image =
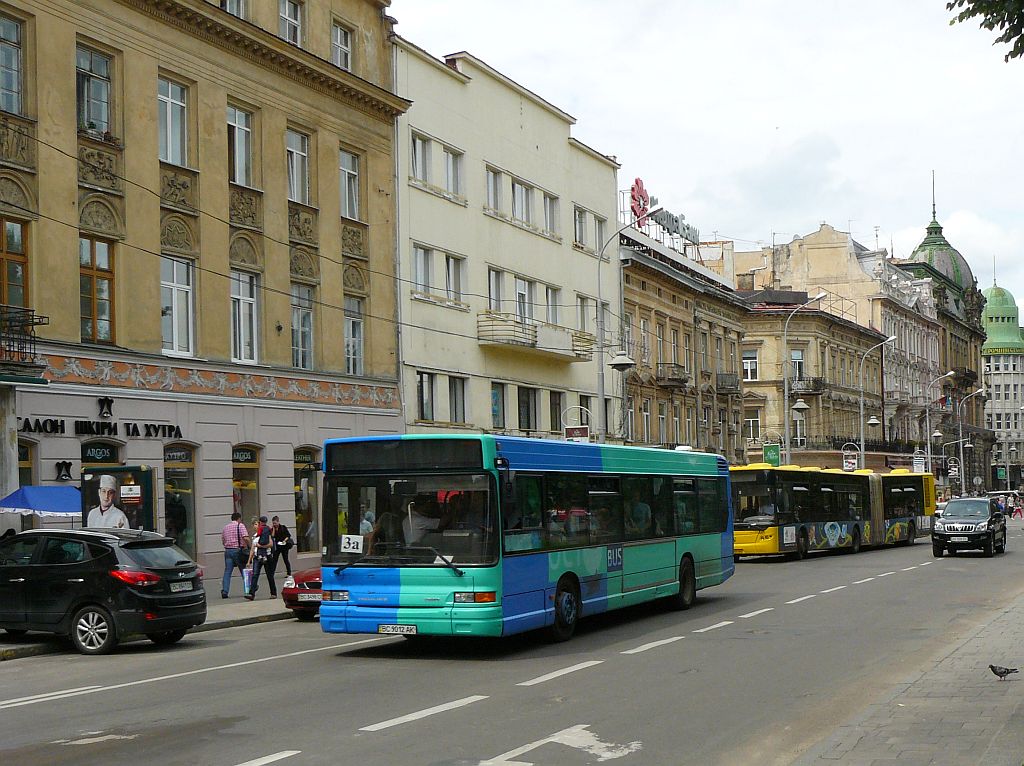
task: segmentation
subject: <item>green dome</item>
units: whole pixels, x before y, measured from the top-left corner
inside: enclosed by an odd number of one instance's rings
[[[962,289],[970,288],[974,283],[973,273],[963,256],[947,241],[942,232],[942,227],[935,218],[933,210],[933,219],[926,229],[926,236],[914,251],[909,260],[914,261],[925,262],[941,273],[953,284]]]
[[[1012,294],[1007,289],[994,285],[983,292],[986,302],[982,317],[983,326],[987,334],[987,339],[982,348],[982,354],[1024,354],[1024,342],[1019,324],[1019,312]]]

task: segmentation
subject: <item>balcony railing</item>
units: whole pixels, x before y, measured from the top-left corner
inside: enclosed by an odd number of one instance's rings
[[[656,380],[659,385],[672,387],[679,386],[684,386],[690,382],[690,374],[682,365],[675,363],[659,363],[656,367]]]
[[[815,436],[803,438],[800,445],[793,439],[793,446],[816,450],[829,450],[839,451],[847,444],[853,444],[859,449],[859,435],[857,436]],[[923,445],[918,442],[898,440],[865,439],[865,452],[885,452],[903,454],[910,454],[919,449],[923,449]]]
[[[798,377],[796,378],[791,378],[789,382],[790,392],[797,394],[822,394],[825,390],[826,385],[824,377]]]
[[[478,342],[483,345],[520,347],[536,354],[568,361],[586,361],[591,360],[596,339],[593,334],[561,326],[528,319],[524,321],[515,313],[488,311],[479,312],[477,318]]]
[[[35,314],[32,309],[4,305],[0,305],[0,366],[20,372],[26,373],[43,365],[37,355],[35,327],[49,324],[49,317]]]
[[[717,373],[716,378],[716,388],[718,393],[740,393],[740,382],[739,375],[735,373]]]

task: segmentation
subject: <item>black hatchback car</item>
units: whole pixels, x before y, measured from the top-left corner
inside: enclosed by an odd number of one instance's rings
[[[137,530],[85,529],[77,530],[31,530],[0,540],[0,627],[17,636],[32,630],[67,635],[77,650],[85,655],[109,653],[123,637],[141,633],[157,644],[175,644],[189,629],[205,622],[207,608],[201,568],[167,538],[156,533]]]
[[[989,557],[1005,551],[1007,537],[1006,520],[994,499],[982,497],[978,498],[958,498],[949,501],[943,510],[941,518],[935,518],[932,530],[933,555],[941,558],[947,549],[952,554],[959,550],[972,549],[980,549]]]

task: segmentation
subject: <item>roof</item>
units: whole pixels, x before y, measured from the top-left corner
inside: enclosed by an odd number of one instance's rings
[[[933,209],[933,218],[927,227],[925,237],[907,260],[911,262],[923,262],[934,268],[951,283],[961,289],[971,288],[975,281],[973,274],[966,260],[944,237],[942,227],[935,218]]]
[[[987,337],[982,349],[982,354],[1024,354],[1024,344],[1019,323],[1019,310],[1011,293],[1006,289],[995,284],[983,292],[986,301],[982,316],[982,321]]]

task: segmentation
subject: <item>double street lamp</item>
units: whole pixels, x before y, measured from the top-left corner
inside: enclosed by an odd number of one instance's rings
[[[927,472],[932,473],[931,438],[937,434],[941,437],[941,433],[937,430],[935,434],[931,434],[930,420],[931,392],[933,386],[938,382],[948,378],[955,377],[955,372],[952,370],[940,376],[931,381],[925,388],[926,406],[926,432],[932,435],[927,438],[927,450],[926,454],[927,462]]]
[[[889,343],[894,343],[898,337],[894,335],[881,342],[876,344],[865,351],[861,356],[859,368],[859,382],[860,386],[859,407],[860,441],[860,468],[866,468],[866,461],[864,431],[864,365],[867,355],[873,351]],[[882,404],[884,414],[884,400]]]
[[[791,457],[790,434],[790,423],[791,417],[789,403],[789,370],[791,362],[789,358],[788,337],[788,324],[795,314],[812,303],[822,300],[827,296],[827,292],[821,291],[815,296],[791,311],[784,324],[784,330],[782,340],[783,353],[784,393],[783,411],[784,427],[784,448],[785,456],[784,463],[788,465],[792,463]],[[804,409],[809,409],[809,405],[804,404]]]

